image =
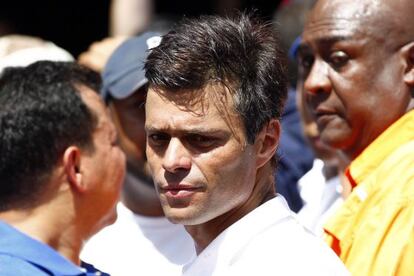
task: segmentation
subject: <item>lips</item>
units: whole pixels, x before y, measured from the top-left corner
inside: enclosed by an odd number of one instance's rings
[[[197,187],[192,185],[184,184],[183,184],[171,185],[171,184],[161,188],[160,187],[160,191],[166,195],[167,197],[178,198],[183,198],[190,197],[197,192],[201,191],[202,189],[201,187]]]
[[[328,115],[335,115],[336,113],[337,112],[333,109],[321,106],[319,107],[317,107],[314,111],[315,116],[318,117]]]
[[[332,120],[336,118],[339,115],[334,110],[327,108],[323,107],[319,107],[314,111],[314,115],[316,119],[316,122],[319,128],[324,127]]]

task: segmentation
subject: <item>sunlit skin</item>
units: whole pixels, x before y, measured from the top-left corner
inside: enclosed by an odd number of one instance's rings
[[[327,145],[321,141],[319,131],[315,119],[304,99],[303,83],[300,79],[297,85],[297,107],[299,111],[304,134],[316,157],[322,160],[324,164],[322,172],[326,180],[328,180],[339,175],[342,188],[342,195],[345,199],[350,194],[351,186],[344,176],[344,172],[350,161],[339,151]]]
[[[297,86],[296,105],[298,109],[301,118],[301,122],[304,134],[316,157],[324,161],[325,165],[333,167],[338,167],[338,159],[336,150],[330,147],[321,141],[319,131],[314,117],[304,99],[303,92],[303,82],[299,81]]]
[[[92,134],[93,150],[82,148],[76,145],[71,145],[65,149],[60,159],[50,173],[45,191],[39,197],[38,202],[34,207],[27,209],[15,209],[0,213],[1,219],[9,223],[24,233],[50,246],[75,264],[80,265],[79,255],[85,241],[91,236],[108,224],[113,223],[116,216],[115,206],[118,201],[125,171],[125,156],[117,144],[117,133],[106,108],[97,93],[86,87],[80,86],[78,90],[83,101],[98,119],[96,127]]]
[[[202,91],[188,91],[168,92],[156,91],[150,88],[147,95],[146,110],[147,151],[148,160],[165,215],[173,222],[183,224],[195,240],[197,252],[201,252],[220,232],[268,199],[275,196],[270,176],[272,170],[269,160],[276,149],[279,132],[279,122],[273,119],[269,129],[273,136],[268,139],[266,128],[259,134],[254,144],[247,144],[244,132],[244,127],[240,117],[232,111],[233,101],[231,97],[225,97],[224,107],[218,108],[214,101],[215,87],[209,85]],[[271,142],[274,149],[266,149]],[[264,158],[262,152],[267,150]]]
[[[82,98],[85,102],[97,116],[98,122],[96,129],[93,135],[93,139],[95,150],[90,154],[86,154],[83,160],[83,164],[85,168],[82,172],[84,173],[83,179],[92,185],[88,195],[90,208],[93,212],[94,216],[102,218],[93,232],[97,231],[105,225],[113,223],[116,218],[116,212],[115,207],[120,195],[121,189],[125,174],[125,156],[118,144],[117,132],[106,108],[96,92],[94,92],[83,86]]]
[[[414,6],[408,1],[383,1],[323,0],[318,1],[308,20],[303,33],[303,42],[299,49],[300,77],[304,82],[305,99],[316,120],[322,141],[332,147],[340,150],[351,160],[357,156],[382,132],[414,106],[410,87],[412,81],[408,75],[412,66],[409,56],[412,46],[408,33],[412,32],[412,24],[407,26],[408,14],[403,12],[401,18],[396,18],[389,13],[388,5],[401,5],[397,10],[405,6],[394,2],[405,2],[407,8]]]
[[[127,175],[123,188],[122,197],[123,203],[131,210],[135,213],[147,216],[163,216],[163,212],[159,200],[158,196],[154,188],[147,164],[147,160],[145,152],[146,143],[145,124],[145,110],[144,106],[146,95],[146,86],[143,86],[125,99],[111,99],[109,104],[114,122],[119,133],[119,142],[122,149],[125,153],[127,157],[127,168],[130,175]]]

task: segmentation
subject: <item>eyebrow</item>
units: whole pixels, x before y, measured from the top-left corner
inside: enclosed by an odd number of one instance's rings
[[[210,135],[226,133],[228,131],[226,130],[215,128],[207,128],[198,127],[194,128],[190,128],[186,129],[186,128],[175,130],[173,132],[187,134],[191,134],[206,135],[206,134]],[[170,128],[166,127],[165,127],[145,126],[146,133],[147,132],[169,132]]]
[[[317,44],[330,44],[335,43],[339,41],[352,40],[353,37],[349,35],[331,35],[333,36],[322,37],[318,38],[315,40]]]
[[[317,43],[322,44],[331,44],[340,41],[350,40],[352,38],[351,36],[339,35],[340,36],[335,36],[323,37],[316,40]]]
[[[329,44],[327,45],[333,44],[340,41],[352,40],[352,36],[344,35],[333,35],[333,36],[317,38],[315,41],[317,45],[324,45]],[[308,51],[311,49],[310,44],[305,41],[301,40],[303,41],[299,44],[296,55],[297,56],[301,53]]]
[[[297,48],[295,52],[294,58],[295,56],[296,58],[302,53],[306,51],[309,51],[310,49],[309,45],[303,42],[301,42]]]

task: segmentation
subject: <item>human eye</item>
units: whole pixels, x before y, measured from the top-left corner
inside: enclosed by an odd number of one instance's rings
[[[329,56],[329,63],[335,68],[340,68],[346,65],[350,58],[346,52],[339,50],[334,50],[336,51],[332,51]]]
[[[147,137],[148,141],[148,142],[150,145],[159,147],[165,145],[169,142],[170,138],[170,136],[164,133],[149,133]]]
[[[313,55],[309,53],[301,53],[303,54],[299,54],[298,59],[299,71],[301,75],[305,75],[310,72],[311,69],[313,65],[315,59]]]
[[[217,142],[217,138],[210,136],[198,134],[188,134],[186,138],[187,142],[193,147],[201,149],[207,149],[211,147]]]
[[[145,100],[140,100],[142,101],[138,101],[135,103],[135,107],[139,109],[140,110],[145,110]]]

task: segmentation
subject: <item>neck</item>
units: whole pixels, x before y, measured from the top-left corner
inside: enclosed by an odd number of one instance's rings
[[[263,167],[258,169],[254,188],[249,198],[240,205],[226,213],[202,224],[196,225],[186,225],[185,227],[187,231],[192,237],[194,241],[197,255],[198,255],[219,235],[230,226],[262,204],[275,197],[275,187],[274,182],[273,169],[269,163]]]
[[[27,210],[13,210],[0,213],[0,219],[4,221],[30,237],[43,243],[48,245],[54,249],[59,253],[75,264],[80,266],[80,261],[79,256],[83,241],[76,228],[75,227],[76,223],[70,221],[69,217],[64,215],[51,206],[45,206]],[[62,223],[66,221],[68,223]]]
[[[154,188],[152,183],[148,183],[148,181],[128,172],[126,176],[122,192],[122,201],[128,209],[135,213],[140,215],[147,216],[155,217],[164,216],[160,202],[157,194]]]

